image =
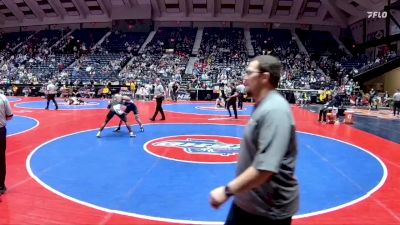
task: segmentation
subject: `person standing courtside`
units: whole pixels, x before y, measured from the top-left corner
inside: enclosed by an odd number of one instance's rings
[[[393,102],[394,100],[393,107],[393,115],[396,116],[396,109],[397,111],[397,116],[399,116],[400,112],[400,89],[397,89],[396,93],[393,96]]]
[[[245,87],[243,83],[243,82],[239,84],[236,88],[238,92],[238,107],[241,111],[243,108],[243,104],[245,91]]]
[[[223,98],[225,103],[224,108],[227,108],[227,99],[230,97],[231,91],[230,85],[226,84],[224,84],[222,94]]]
[[[6,191],[5,181],[6,175],[6,138],[7,132],[6,125],[6,121],[12,119],[13,115],[9,102],[3,94],[0,94],[0,195],[4,194]]]
[[[255,109],[247,126],[240,147],[239,160],[237,170],[237,177],[226,185],[212,190],[210,194],[210,203],[212,207],[218,208],[234,195],[234,200],[226,221],[225,225],[291,225],[292,217],[299,209],[299,189],[297,180],[294,176],[297,156],[297,149],[294,120],[289,103],[276,91],[280,78],[281,64],[277,58],[262,54],[251,61],[247,69],[248,78],[247,83],[248,91],[256,101]]]
[[[179,83],[178,85],[177,81],[175,81],[172,86],[171,96],[172,100],[172,101],[177,102],[179,87],[180,89]]]
[[[58,108],[58,105],[55,99],[57,92],[57,88],[53,83],[52,81],[49,81],[49,84],[48,84],[46,89],[47,93],[47,104],[45,109],[48,110],[49,108],[49,104],[51,100],[53,102],[55,106],[55,110],[59,109]]]
[[[165,115],[163,111],[162,105],[162,101],[163,103],[165,93],[164,88],[161,83],[161,81],[158,77],[156,80],[156,84],[154,90],[154,97],[156,100],[156,109],[154,114],[152,118],[149,119],[152,121],[154,121],[158,113],[159,112],[160,112],[162,117],[161,120],[165,120]]]
[[[230,109],[231,105],[234,111],[235,119],[238,119],[237,110],[237,100],[238,94],[234,83],[233,83],[229,85],[229,88],[230,92],[227,99],[227,107],[226,107],[228,111],[230,118],[232,115]]]

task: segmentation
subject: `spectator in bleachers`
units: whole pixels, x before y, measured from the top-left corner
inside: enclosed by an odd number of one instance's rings
[[[249,60],[247,54],[243,29],[237,28],[205,28],[198,56],[199,60],[195,63],[192,82],[187,84],[185,71],[196,35],[196,28],[160,28],[153,39],[139,56],[138,51],[149,33],[129,33],[114,31],[106,39],[101,46],[93,47],[108,30],[104,29],[84,29],[75,31],[65,39],[60,38],[69,31],[49,30],[38,32],[14,51],[11,49],[34,33],[14,33],[0,37],[0,80],[6,79],[11,83],[43,83],[50,79],[64,83],[71,80],[77,84],[93,82],[103,84],[116,81],[123,84],[131,80],[136,80],[143,85],[152,84],[156,78],[161,78],[164,84],[175,80],[179,82],[184,90],[188,84],[193,88],[212,89],[216,85],[240,81],[243,79],[244,69]],[[328,86],[332,90],[337,90],[347,96],[354,95],[356,104],[361,103],[361,97],[357,96],[356,85],[352,80],[353,75],[382,64],[397,57],[395,49],[385,48],[378,52],[377,57],[369,58],[363,54],[347,55],[343,48],[332,42],[332,37],[325,32],[318,32],[314,31],[309,34],[298,35],[311,55],[300,53],[294,38],[289,30],[279,29],[265,30],[251,29],[252,44],[256,54],[270,54],[280,58],[283,66],[282,78],[279,87],[286,89],[314,89],[321,90]],[[74,53],[78,56],[82,56],[73,68],[69,65],[75,61]],[[59,45],[51,48],[59,40]],[[131,63],[125,67],[131,58]]]

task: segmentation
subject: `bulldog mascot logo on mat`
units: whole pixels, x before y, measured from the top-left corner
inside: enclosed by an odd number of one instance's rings
[[[178,136],[161,138],[153,140],[145,144],[145,150],[153,154],[161,157],[179,161],[183,161],[197,163],[232,163],[237,161],[240,148],[240,139],[235,137],[215,136],[201,136],[192,135],[188,136]]]
[[[197,140],[189,138],[183,141],[179,140],[171,140],[153,143],[154,146],[169,147],[178,147],[184,149],[185,152],[193,154],[205,154],[216,155],[227,156],[234,155],[239,153],[240,146],[236,144],[230,144],[221,142],[217,140]]]
[[[196,106],[195,109],[209,111],[226,111],[226,108],[220,108],[213,106]],[[240,111],[246,111],[246,108],[242,108],[244,109],[237,109],[238,113]]]

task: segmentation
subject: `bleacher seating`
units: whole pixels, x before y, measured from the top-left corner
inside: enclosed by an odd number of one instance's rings
[[[201,46],[200,44],[200,49],[204,55],[208,55],[212,53],[220,54],[224,57],[219,58],[222,60],[223,58],[228,59],[229,55],[231,55],[247,53],[245,45],[244,32],[243,28],[205,28],[203,32],[203,36]]]
[[[31,31],[27,31],[25,32],[20,32],[4,33],[0,35],[0,51],[6,48],[12,49],[13,48],[18,45],[18,44],[27,40],[29,36],[30,36],[35,33]]]
[[[304,45],[309,54],[317,54],[323,56],[329,56],[335,60],[339,60],[343,57],[348,56],[343,50],[339,48],[339,45],[335,39],[333,38],[331,33],[327,31],[306,30],[296,29],[296,32]]]
[[[297,43],[293,40],[292,35],[290,30],[282,29],[274,29],[270,30],[261,28],[254,28],[250,30],[252,40],[252,44],[256,55],[262,55],[264,50],[266,54],[267,53],[272,50],[278,48],[285,49],[288,53],[293,52],[298,52],[298,48]]]
[[[122,52],[128,53],[129,52],[128,48],[130,47],[131,49],[131,53],[135,55],[136,55],[140,48],[142,46],[146,39],[149,33],[145,32],[122,32],[114,31],[105,41],[102,46],[109,52],[119,53]]]
[[[344,50],[340,48],[339,44],[333,37],[331,33],[327,31],[323,31],[307,30],[296,29],[296,32],[305,47],[307,51],[310,55],[312,60],[316,62],[318,68],[320,68],[324,73],[328,75],[327,77],[331,78],[332,82],[339,82],[344,76],[344,72],[339,63],[346,61],[349,57]]]
[[[47,50],[60,39],[62,38],[63,34],[65,34],[66,33],[60,30],[43,30],[36,33],[27,41],[22,45],[23,46],[16,51],[20,53],[22,52],[27,53],[33,55],[37,53],[41,50],[47,49]]]
[[[192,51],[193,46],[197,31],[197,28],[162,28],[164,27],[158,29],[154,37],[147,45],[144,52],[141,56],[134,57],[131,62],[119,75],[119,79],[124,82],[133,79],[137,80],[139,84],[145,84],[154,81],[155,78],[160,77],[165,83],[175,79],[180,80],[184,72],[189,59],[189,55]],[[172,49],[174,51],[166,52],[167,49]]]
[[[110,53],[106,54],[102,53],[94,53],[87,56],[82,57],[74,64],[69,67],[64,71],[71,75],[72,80],[79,80],[83,82],[87,82],[94,81],[99,82],[103,80],[115,81],[119,72],[125,65],[128,61],[128,57],[124,54],[116,53]]]
[[[75,60],[75,59],[72,54],[54,54],[56,55],[51,55],[46,59],[35,60],[31,62],[30,61],[26,62],[25,67],[26,65],[27,70],[37,77],[38,77],[39,81],[45,81],[55,76],[58,76],[62,70],[72,64]]]
[[[117,31],[110,34],[102,44],[98,51],[92,52],[82,58],[74,65],[65,70],[71,75],[71,80],[76,80],[78,79],[83,82],[107,80],[116,80],[119,73],[129,60],[130,58],[129,53],[136,55],[148,34],[149,33],[120,32]],[[129,45],[131,47],[130,52],[128,49]]]
[[[206,86],[210,87],[219,83],[226,83],[235,80],[241,76],[247,63],[248,57],[245,44],[244,31],[242,28],[204,28],[202,41],[200,46],[199,55],[199,62],[195,64],[194,74],[200,81],[193,85],[199,85],[202,87]]]
[[[83,52],[90,52],[90,50],[97,42],[101,40],[109,30],[108,28],[83,28],[85,29],[80,29],[76,30],[68,37],[66,45],[62,46],[61,48],[63,52],[61,53],[73,53],[78,51],[79,50]]]
[[[154,37],[148,46],[153,46],[155,49],[154,53],[159,54],[165,53],[165,49],[173,49],[177,52],[182,52],[188,54],[192,53],[193,46],[197,32],[197,28],[182,27],[180,28],[160,27],[157,31]]]
[[[92,81],[102,83],[106,81],[118,81],[122,83],[135,79],[141,85],[152,83],[157,76],[167,83],[172,80],[176,80],[190,83],[191,87],[210,88],[221,83],[236,82],[242,78],[248,61],[244,32],[243,28],[204,28],[202,40],[192,74],[184,74],[193,46],[196,36],[197,28],[158,28],[154,37],[146,46],[143,53],[137,55],[138,51],[150,33],[124,32],[112,32],[98,48],[92,48],[110,29],[84,29],[76,30],[66,37],[61,39],[69,31],[51,30],[39,31],[28,40],[26,39],[35,32],[23,32],[4,34],[0,36],[0,50],[7,47],[8,51],[0,51],[0,77],[27,83],[34,81],[45,82],[50,79],[65,81],[67,80],[87,82]],[[321,89],[328,87],[338,87],[340,81],[351,82],[351,76],[347,76],[351,71],[369,69],[386,62],[396,57],[396,52],[386,51],[376,59],[369,59],[363,55],[354,57],[347,56],[343,50],[339,49],[339,45],[329,32],[297,30],[297,34],[311,56],[300,53],[297,44],[289,30],[281,29],[250,29],[250,35],[256,55],[265,54],[275,55],[281,59],[283,66],[280,88]],[[49,47],[60,40],[60,44],[51,51]],[[9,50],[20,43],[21,47],[14,52]],[[124,67],[132,56],[131,64]],[[181,87],[189,86],[181,83]],[[174,51],[165,51],[170,49]]]
[[[347,71],[350,71],[354,69],[360,69],[368,63],[368,58],[364,55],[361,56],[349,57],[345,60],[343,60],[341,64],[343,68]]]

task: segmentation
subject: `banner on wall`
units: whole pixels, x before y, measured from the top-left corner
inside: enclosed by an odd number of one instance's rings
[[[384,36],[384,30],[382,29],[374,32],[370,32],[372,33],[367,34],[367,41],[372,41],[382,39]]]

